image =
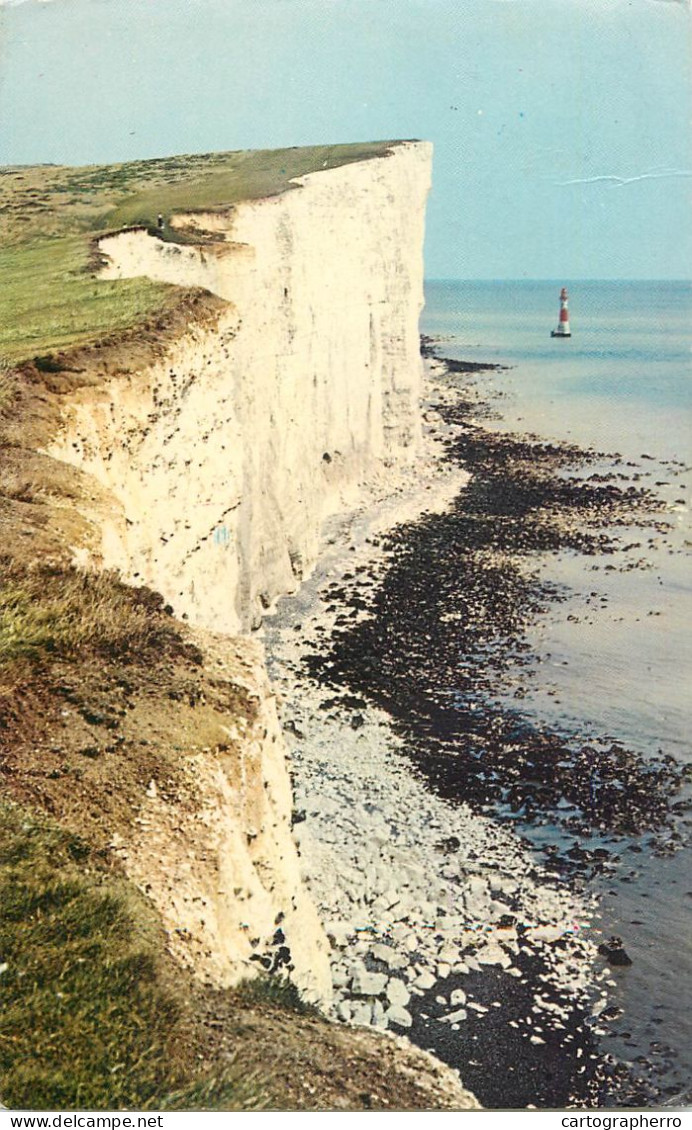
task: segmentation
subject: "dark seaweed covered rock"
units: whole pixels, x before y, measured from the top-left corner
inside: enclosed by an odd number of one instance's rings
[[[612,936],[608,941],[599,945],[598,952],[608,960],[609,964],[619,966],[628,966],[632,965],[632,960],[626,952],[621,938],[617,936]]]

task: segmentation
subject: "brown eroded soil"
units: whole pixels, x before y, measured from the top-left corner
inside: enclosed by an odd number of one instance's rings
[[[215,1056],[229,1056],[245,1074],[261,1069],[269,1108],[297,1110],[390,1110],[395,1111],[476,1109],[475,1099],[460,1091],[457,1079],[447,1068],[405,1040],[370,1029],[332,1025],[318,1015],[291,1015],[288,1023],[285,1011],[269,1004],[246,1002],[239,1014],[237,1002],[230,996],[207,994],[205,1023],[210,1048]],[[229,1039],[228,1026],[235,1026],[235,1034]]]

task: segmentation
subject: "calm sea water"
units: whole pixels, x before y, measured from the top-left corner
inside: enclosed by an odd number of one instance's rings
[[[569,284],[572,339],[556,340],[548,335],[558,323],[560,282],[427,282],[422,332],[444,339],[450,355],[469,360],[488,360],[519,367],[516,402],[507,414],[512,419],[512,409],[524,415],[526,426],[543,426],[548,433],[598,446],[617,447],[625,453],[639,455],[650,445],[668,454],[692,461],[692,282],[577,282]]]
[[[568,282],[572,339],[556,340],[549,336],[558,319],[560,282],[429,282],[421,331],[437,340],[440,354],[458,359],[500,363],[511,368],[481,377],[500,416],[488,426],[576,443],[608,454],[603,467],[609,469],[616,453],[641,482],[667,500],[670,529],[663,538],[656,530],[636,531],[643,567],[623,571],[575,554],[540,561],[543,575],[568,587],[571,599],[554,607],[535,625],[531,642],[541,661],[526,685],[521,709],[568,730],[612,737],[648,757],[660,749],[692,762],[690,698],[692,683],[692,525],[689,506],[692,473],[692,282]],[[614,974],[613,999],[625,1010],[608,1047],[621,1058],[659,1063],[668,1086],[692,1102],[692,930],[692,857],[688,848],[662,858],[645,849],[600,887],[602,932],[622,935],[634,964]],[[583,614],[586,600],[595,590],[599,595],[599,614]]]

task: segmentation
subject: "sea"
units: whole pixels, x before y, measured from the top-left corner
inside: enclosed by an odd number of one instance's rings
[[[428,281],[421,329],[441,357],[503,367],[473,375],[475,391],[491,408],[482,425],[495,431],[571,443],[599,454],[598,467],[620,467],[664,502],[663,526],[621,535],[639,545],[630,568],[615,568],[605,559],[572,552],[538,555],[537,567],[563,595],[531,620],[527,635],[532,661],[517,668],[506,681],[506,700],[516,702],[518,686],[522,712],[538,725],[618,743],[647,760],[670,754],[681,764],[692,764],[690,693],[692,686],[692,523],[689,506],[692,482],[692,283],[688,281]],[[598,900],[600,933],[621,937],[632,965],[613,969],[609,994],[616,1018],[602,1038],[602,1049],[635,1069],[654,1072],[665,1104],[692,1103],[692,862],[685,790],[670,799],[678,830],[665,844],[646,836],[619,844],[614,865],[587,880]],[[560,287],[567,286],[572,337],[552,338],[550,331],[558,325]],[[549,822],[536,829],[517,827],[537,848],[551,837],[559,849],[560,827]]]

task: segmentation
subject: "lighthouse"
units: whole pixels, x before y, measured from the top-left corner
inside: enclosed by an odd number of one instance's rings
[[[568,306],[568,294],[567,289],[563,287],[560,293],[560,308],[558,328],[551,331],[551,337],[571,337]]]

